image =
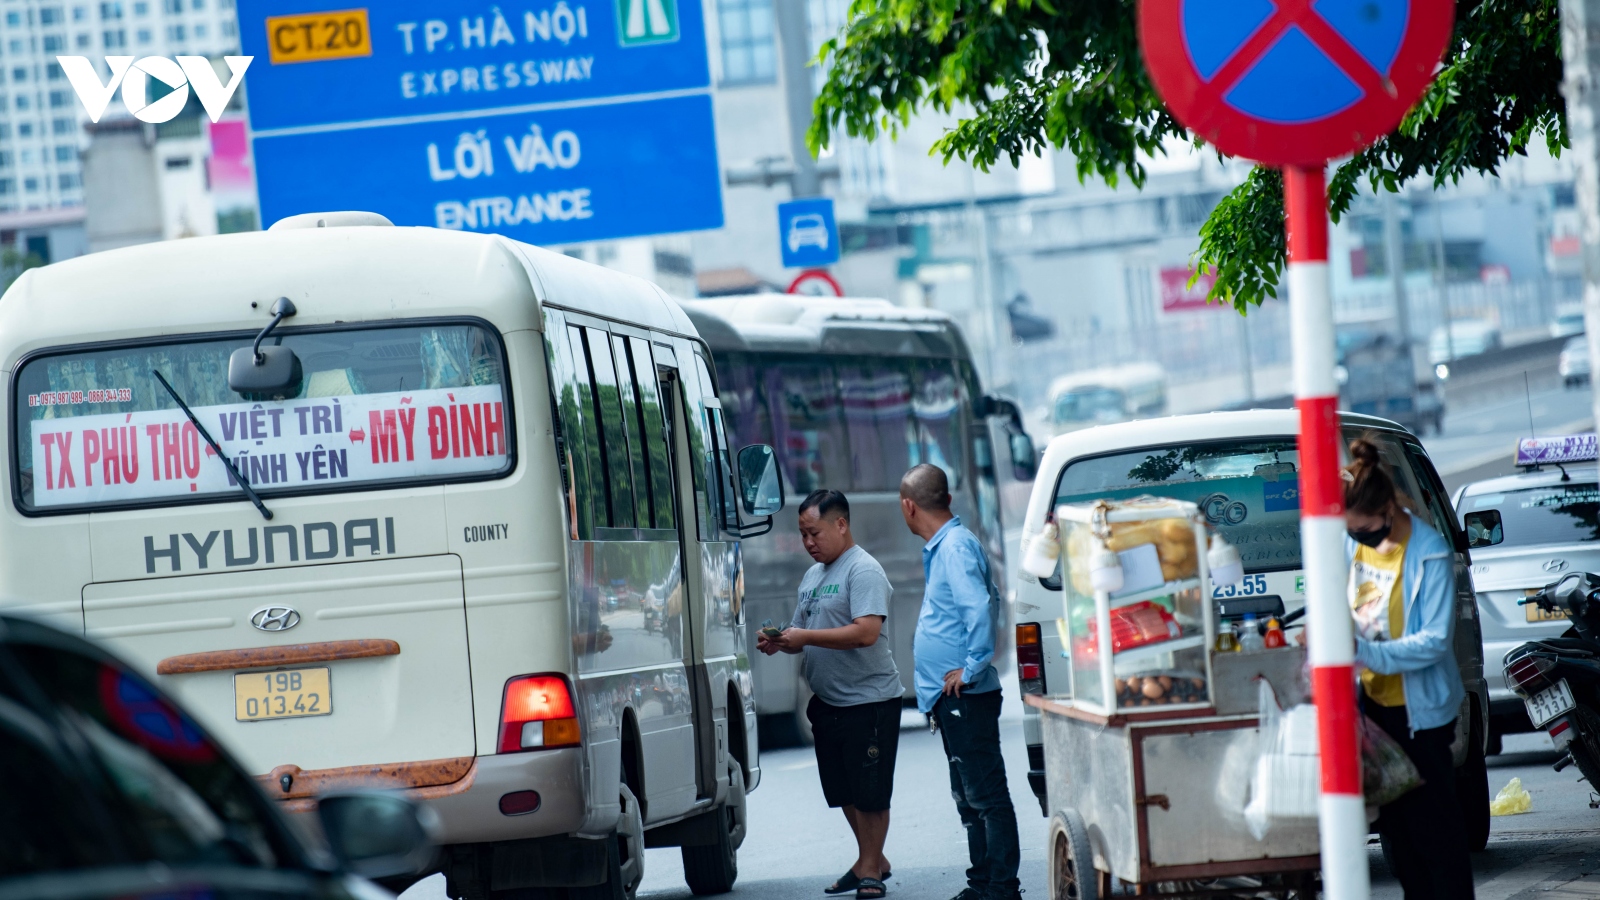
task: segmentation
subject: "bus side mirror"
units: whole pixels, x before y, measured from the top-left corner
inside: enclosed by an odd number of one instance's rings
[[[741,500],[745,514],[754,518],[768,518],[781,511],[785,504],[784,491],[773,447],[763,444],[745,446],[738,453],[738,472]]]
[[[284,318],[295,316],[297,309],[287,297],[276,300],[271,308],[272,320],[255,338],[252,347],[239,349],[231,353],[228,370],[228,383],[231,390],[244,395],[285,395],[291,392],[297,393],[302,374],[301,362],[291,348],[280,346],[261,347],[262,343]]]
[[[1037,460],[1035,448],[1031,437],[1019,428],[1007,427],[1007,433],[1014,478],[1019,481],[1030,481],[1037,475]]]

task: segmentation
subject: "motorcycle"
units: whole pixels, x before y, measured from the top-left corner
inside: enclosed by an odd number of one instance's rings
[[[1558,772],[1575,763],[1595,790],[1600,791],[1600,574],[1572,573],[1519,601],[1519,605],[1534,604],[1547,612],[1564,614],[1572,625],[1562,636],[1527,642],[1508,652],[1503,660],[1506,684],[1524,700],[1533,728],[1547,731],[1562,756],[1553,767]]]

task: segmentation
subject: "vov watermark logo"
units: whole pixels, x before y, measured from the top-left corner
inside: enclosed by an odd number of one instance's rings
[[[202,56],[155,57],[105,56],[111,78],[104,83],[88,58],[83,56],[56,56],[58,61],[93,122],[100,120],[113,96],[120,87],[123,103],[135,118],[148,123],[164,123],[176,117],[188,102],[191,86],[213,124],[218,121],[252,61],[252,56],[225,56],[224,60],[232,76],[225,87],[210,61]],[[153,101],[149,100],[148,81],[151,77],[173,89],[170,93]]]

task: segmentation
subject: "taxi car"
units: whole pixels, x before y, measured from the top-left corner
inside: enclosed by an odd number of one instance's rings
[[[1501,663],[1506,653],[1527,641],[1558,636],[1569,628],[1564,615],[1517,602],[1570,572],[1600,572],[1600,470],[1596,467],[1595,434],[1522,440],[1519,444],[1518,464],[1538,458],[1523,451],[1532,443],[1544,450],[1541,463],[1525,466],[1521,473],[1469,483],[1459,488],[1453,499],[1459,522],[1467,535],[1483,639],[1484,673],[1489,692],[1490,723],[1488,752],[1498,753],[1503,734],[1532,730],[1522,701],[1505,682]]]

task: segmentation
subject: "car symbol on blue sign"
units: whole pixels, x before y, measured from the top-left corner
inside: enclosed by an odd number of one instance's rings
[[[838,234],[832,200],[828,198],[812,198],[781,203],[778,208],[780,240],[783,266],[793,268],[805,268],[825,266],[838,262],[840,256]]]

